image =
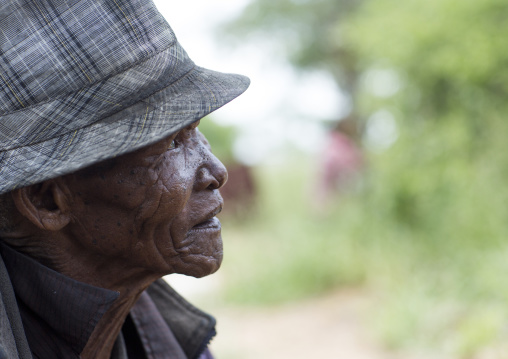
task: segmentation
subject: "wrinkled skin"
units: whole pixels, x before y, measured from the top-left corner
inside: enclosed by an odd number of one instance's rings
[[[219,189],[227,179],[227,172],[222,164],[211,152],[208,142],[198,130],[196,122],[171,136],[134,152],[89,167],[74,173],[10,192],[13,203],[12,229],[0,233],[3,241],[47,266],[71,278],[99,287],[117,291],[120,295],[100,320],[80,356],[84,359],[108,359],[127,315],[143,291],[155,280],[166,274],[178,273],[199,277],[215,272],[222,262],[222,242],[219,222],[215,216],[223,208]]]
[[[139,267],[160,275],[178,273],[199,277],[215,272],[220,266],[222,258],[222,246],[220,223],[214,216],[222,209],[222,200],[218,189],[227,181],[227,172],[222,164],[211,152],[207,141],[197,128],[198,122],[155,144],[113,160],[103,165],[96,166],[92,171],[84,170],[65,177],[68,187],[74,195],[72,210],[73,222],[68,226],[72,237],[82,242],[83,247],[104,257],[122,259],[132,267]]]

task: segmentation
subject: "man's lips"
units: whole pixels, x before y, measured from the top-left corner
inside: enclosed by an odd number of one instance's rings
[[[221,225],[220,222],[216,216],[217,214],[221,212],[222,208],[222,204],[221,204],[212,211],[199,223],[192,227],[192,229],[220,229]]]
[[[214,217],[206,221],[200,223],[193,227],[192,230],[197,230],[212,229],[216,230],[221,228],[221,225],[219,219],[216,217]]]

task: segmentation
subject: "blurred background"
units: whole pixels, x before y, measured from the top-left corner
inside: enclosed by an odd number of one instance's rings
[[[221,71],[243,73],[251,78],[251,88],[242,96],[200,123],[200,127],[231,174],[223,193],[227,204],[221,216],[225,254],[221,271],[201,280],[170,275],[167,280],[194,302],[217,317],[219,336],[211,343],[217,359],[285,358],[410,359],[508,359],[508,244],[508,140],[508,53],[506,46],[508,3],[502,0],[276,0],[198,0],[183,2],[160,0],[156,2],[192,59],[199,65]]]

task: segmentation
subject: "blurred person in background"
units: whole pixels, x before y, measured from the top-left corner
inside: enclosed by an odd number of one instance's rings
[[[249,85],[248,79],[239,75],[217,73],[194,65],[176,39],[171,29],[150,0],[46,1],[11,0],[0,4],[0,147],[0,255],[0,358],[212,358],[206,346],[215,334],[215,318],[193,307],[169,287],[160,277],[173,273],[202,277],[217,271],[223,258],[220,224],[216,217],[222,208],[222,199],[218,191],[227,179],[227,172],[197,128],[200,119],[240,95]]]
[[[338,122],[334,129],[329,132],[325,147],[322,153],[321,158],[319,172],[319,182],[317,188],[317,201],[316,206],[322,209],[327,207],[332,199],[337,195],[348,191],[355,187],[359,180],[364,163],[362,151],[355,142],[355,124],[347,118]]]

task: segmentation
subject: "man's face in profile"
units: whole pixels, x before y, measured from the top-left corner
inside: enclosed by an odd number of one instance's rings
[[[66,180],[73,197],[72,210],[73,221],[65,229],[81,244],[84,251],[95,252],[99,261],[110,260],[128,268],[137,269],[159,275],[178,273],[199,277],[215,272],[220,266],[223,254],[220,224],[215,215],[220,212],[223,202],[218,189],[227,181],[227,172],[223,165],[211,152],[207,141],[197,128],[198,121],[162,141],[133,152],[66,176]]]

